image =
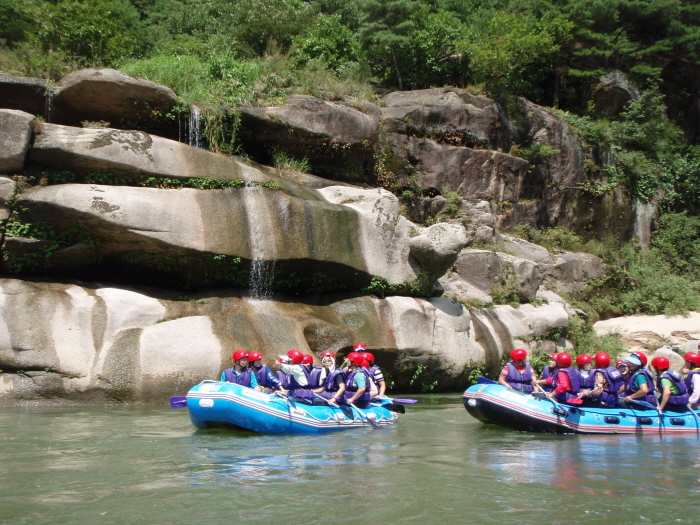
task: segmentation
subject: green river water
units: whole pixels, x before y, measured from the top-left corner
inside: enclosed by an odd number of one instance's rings
[[[560,524],[700,523],[700,441],[697,437],[553,436],[516,432],[484,425],[468,416],[459,394],[418,396],[420,403],[410,406],[393,427],[379,430],[361,429],[320,436],[274,436],[218,431],[201,432],[192,427],[185,409],[173,410],[165,407],[0,409],[0,524],[188,524],[192,523],[299,524],[519,524],[547,523]]]

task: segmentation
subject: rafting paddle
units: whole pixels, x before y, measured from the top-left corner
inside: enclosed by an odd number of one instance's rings
[[[374,403],[370,403],[371,406],[379,407],[381,408],[385,408],[386,410],[402,414],[405,414],[405,408],[403,405],[390,403],[384,404]]]
[[[355,404],[349,402],[348,404],[355,409],[360,417],[361,420],[366,421],[374,428],[377,429],[381,429],[381,428],[377,421],[374,420],[368,417],[363,415]]]
[[[187,406],[187,400],[186,396],[171,396],[169,402],[170,400],[170,406],[172,409],[176,409],[183,408]]]

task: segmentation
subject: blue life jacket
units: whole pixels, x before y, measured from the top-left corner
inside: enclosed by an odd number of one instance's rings
[[[311,389],[312,387],[308,384],[305,386],[300,385],[294,377],[293,375],[289,374],[288,378],[289,384],[290,396],[305,399],[314,399],[314,394]],[[310,378],[310,372],[308,368],[304,365],[300,365],[303,372],[306,377],[308,382]]]
[[[588,370],[588,376],[584,375],[585,370],[579,368],[578,370],[580,377],[580,383],[581,389],[592,389],[594,386],[594,370]]]
[[[323,367],[314,366],[310,372],[309,377],[309,386],[315,389],[321,387],[320,377]]]
[[[622,376],[617,368],[608,366],[608,367],[594,370],[593,377],[598,372],[602,373],[607,381],[609,388],[603,390],[599,399],[605,404],[613,407],[617,405],[619,392],[624,382]]]
[[[281,383],[279,380],[273,380],[273,378],[278,376],[266,365],[261,365],[261,367],[257,370],[253,367],[250,368],[255,372],[258,385],[266,387],[273,387],[278,388]]]
[[[346,386],[346,390],[344,394],[344,399],[346,401],[354,396],[358,389],[354,381],[355,376],[360,373],[365,375],[366,383],[366,390],[360,397],[355,400],[355,402],[369,402],[371,399],[369,385],[370,378],[368,372],[365,368],[361,367],[351,372],[347,377]]]
[[[551,377],[552,377],[551,370],[548,364],[543,369],[541,377],[541,379],[547,379]],[[553,389],[551,385],[545,384],[541,384],[543,385],[538,385],[546,392],[551,392]]]
[[[236,375],[233,368],[229,368],[225,370],[225,378],[227,382],[232,383],[247,387],[251,387],[251,382],[250,380],[251,372],[250,368],[246,367],[239,375]]]
[[[577,369],[572,368],[560,368],[555,375],[552,382],[553,389],[556,389],[557,385],[557,378],[559,373],[562,372],[568,376],[571,387],[569,390],[555,396],[560,401],[564,402],[579,397],[576,395],[581,390],[580,383],[581,377]]]
[[[646,402],[654,406],[657,406],[657,401],[654,393],[656,389],[653,378],[648,370],[643,368],[632,373],[625,383],[625,396],[629,396],[635,393],[638,389],[633,385],[637,375],[642,374],[647,378],[647,383],[649,388],[649,392],[644,398],[638,399]]]
[[[692,379],[694,374],[696,374],[700,373],[700,368],[696,368],[696,369],[691,370],[686,377],[684,381],[684,383],[687,389],[688,394],[691,395],[693,394],[693,390]]]
[[[524,393],[533,393],[533,388],[532,384],[533,376],[533,372],[529,363],[525,363],[525,369],[521,374],[516,368],[512,360],[506,363],[508,370],[508,375],[505,381],[513,388]]]
[[[690,397],[688,390],[680,375],[676,370],[669,369],[658,376],[656,385],[659,391],[662,392],[661,379],[669,379],[679,389],[679,394],[671,394],[666,403],[673,405],[680,405],[684,406],[687,405]]]

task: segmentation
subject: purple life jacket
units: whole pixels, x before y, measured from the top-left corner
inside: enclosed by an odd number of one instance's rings
[[[258,385],[266,387],[279,387],[270,380],[270,375],[277,376],[272,371],[267,365],[262,365],[257,371],[253,366],[249,367],[255,372]]]
[[[309,377],[309,384],[311,388],[321,388],[320,375],[324,367],[314,366],[310,372]]]
[[[344,394],[344,400],[346,401],[354,396],[358,389],[357,385],[354,383],[354,379],[357,374],[361,373],[365,375],[366,383],[366,390],[360,397],[355,400],[355,402],[369,402],[371,399],[369,385],[370,378],[368,371],[364,368],[357,368],[347,376],[346,386],[346,390]]]
[[[592,389],[594,386],[594,375],[595,370],[589,370],[588,373],[589,373],[588,377],[584,377],[582,368],[578,370],[580,377],[580,383],[581,389]]]
[[[691,395],[693,394],[693,387],[692,383],[693,375],[695,374],[699,374],[700,372],[700,368],[698,369],[694,369],[689,372],[684,381],[684,383],[687,389],[688,394]]]
[[[557,385],[557,378],[559,373],[561,372],[565,373],[568,377],[571,385],[570,389],[554,396],[559,400],[563,402],[579,397],[576,395],[581,389],[580,381],[581,377],[577,369],[569,368],[562,368],[557,370],[557,372],[553,378],[552,385],[553,389],[556,389]]]
[[[346,382],[345,375],[342,369],[337,368],[325,377],[322,385],[324,389],[324,392],[328,392],[332,393],[337,392],[339,388],[336,383],[336,379],[338,375],[342,375],[343,379],[343,382]]]
[[[517,370],[512,361],[508,361],[506,365],[508,369],[508,374],[506,381],[513,388],[524,393],[533,393],[533,388],[532,384],[533,376],[533,372],[529,363],[525,363],[525,369],[522,374]]]
[[[550,365],[545,365],[542,372],[541,379],[547,379],[551,377],[552,377],[551,370],[549,366]],[[545,384],[541,384],[543,385],[538,385],[546,392],[550,392],[554,389],[551,385]]]
[[[661,381],[663,378],[671,380],[674,385],[679,389],[679,394],[671,394],[666,403],[673,405],[680,405],[684,406],[687,405],[690,397],[688,390],[680,375],[676,370],[669,369],[658,376],[656,385],[659,391],[662,392]]]
[[[649,390],[648,394],[645,397],[637,400],[644,401],[654,406],[657,406],[657,401],[654,393],[656,389],[653,378],[648,370],[642,368],[632,373],[625,383],[625,396],[629,396],[635,393],[639,389],[634,386],[634,382],[638,374],[642,374],[646,377]]]
[[[277,370],[277,375],[278,379],[280,382],[281,387],[287,390],[290,388],[289,383],[289,376],[280,370],[278,372]]]
[[[288,377],[289,385],[289,395],[299,398],[304,399],[314,399],[314,394],[311,389],[312,387],[308,384],[305,386],[300,385],[297,381],[294,376],[290,374]],[[300,365],[304,374],[306,377],[308,382],[310,378],[310,372],[308,368],[304,365]]]
[[[607,367],[603,369],[597,369],[592,372],[594,372],[593,377],[598,372],[602,373],[607,381],[609,388],[603,390],[600,396],[600,401],[605,403],[605,404],[613,407],[617,405],[619,392],[624,382],[622,376],[617,368],[613,367]]]
[[[247,387],[251,388],[251,372],[250,368],[246,367],[239,375],[236,375],[233,368],[229,368],[225,370],[225,378],[227,382],[236,384]]]

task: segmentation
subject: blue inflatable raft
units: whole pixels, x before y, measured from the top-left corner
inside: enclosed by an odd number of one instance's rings
[[[265,434],[323,433],[355,428],[372,427],[377,428],[393,424],[399,416],[388,408],[396,407],[388,400],[372,404],[366,408],[357,408],[348,406],[334,407],[327,405],[308,405],[293,401],[281,396],[272,395],[235,384],[223,382],[206,381],[191,388],[186,397],[186,404],[192,424],[199,429],[221,428],[234,429],[243,429]]]
[[[491,423],[517,430],[548,433],[613,434],[630,434],[634,435],[647,434],[700,434],[699,419],[690,411],[681,413],[665,411],[660,415],[656,409],[606,408],[581,407],[556,403],[544,398],[522,393],[498,384],[477,384],[470,387],[464,392],[463,399],[465,407],[471,416],[485,423]]]

